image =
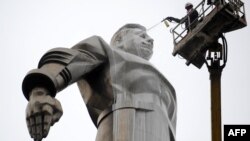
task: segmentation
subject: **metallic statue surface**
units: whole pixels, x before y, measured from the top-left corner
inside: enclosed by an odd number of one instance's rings
[[[115,33],[111,41],[110,46],[98,36],[93,36],[82,41],[77,44],[70,49],[66,48],[56,48],[51,50],[44,54],[40,61],[37,69],[32,70],[25,76],[22,87],[24,95],[29,101],[26,111],[26,118],[27,124],[31,137],[38,141],[47,136],[51,126],[59,120],[63,113],[60,103],[55,97],[57,93],[76,81],[93,122],[98,129],[96,141],[175,141],[176,115],[176,98],[174,89],[167,79],[148,62],[153,52],[153,39],[147,35],[145,27],[138,24],[126,24]]]

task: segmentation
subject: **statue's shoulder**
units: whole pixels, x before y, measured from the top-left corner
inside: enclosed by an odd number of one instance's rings
[[[107,50],[111,49],[110,48],[110,46],[104,41],[102,37],[94,35],[95,36],[92,36],[81,41],[72,47],[72,48],[80,51],[81,52],[87,52],[85,51],[98,54],[103,56],[107,56]]]

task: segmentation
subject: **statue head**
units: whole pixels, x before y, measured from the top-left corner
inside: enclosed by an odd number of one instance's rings
[[[146,33],[146,29],[144,26],[137,24],[127,24],[123,26],[113,35],[113,36],[110,43],[112,47],[116,47],[121,49],[127,52],[141,57],[147,60],[149,60],[151,57],[153,53],[153,39]]]

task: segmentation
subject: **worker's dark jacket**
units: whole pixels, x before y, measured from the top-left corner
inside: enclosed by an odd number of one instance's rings
[[[192,30],[197,25],[198,19],[198,15],[199,15],[197,11],[198,10],[192,10],[191,13],[180,19],[176,18],[173,18],[172,20],[178,23],[185,23],[185,26],[188,31],[191,29]]]

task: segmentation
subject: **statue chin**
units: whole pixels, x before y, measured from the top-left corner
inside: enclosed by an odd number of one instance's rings
[[[141,48],[141,53],[139,54],[140,56],[141,57],[147,60],[148,60],[152,57],[153,51],[150,49],[145,48]]]
[[[147,60],[150,60],[152,56],[152,54],[148,55],[141,56],[141,57]]]

